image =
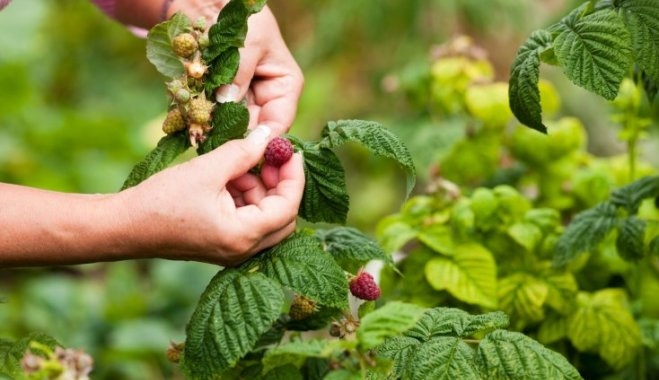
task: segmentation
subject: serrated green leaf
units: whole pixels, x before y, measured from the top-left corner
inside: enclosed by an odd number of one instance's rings
[[[568,328],[568,336],[573,345],[581,352],[596,352],[611,366],[616,369],[620,369],[632,362],[641,344],[641,338],[639,328],[627,307],[627,297],[623,290],[617,289],[605,289],[592,294],[583,292],[578,295],[578,309],[569,317]]]
[[[499,293],[499,306],[508,314],[512,316],[514,320],[522,322],[534,322],[542,320],[544,316],[544,307],[549,291],[549,289],[545,282],[527,273],[515,273],[499,280],[498,295]]]
[[[342,165],[337,156],[330,149],[318,147],[309,143],[304,143],[292,137],[291,141],[301,150],[304,159],[305,187],[298,215],[310,222],[323,222],[345,224],[349,207],[349,197],[345,180],[345,173]]]
[[[59,344],[55,339],[45,333],[37,332],[33,332],[26,336],[15,342],[0,340],[0,376],[7,376],[12,379],[21,379],[26,377],[21,365],[21,360],[28,349],[31,342],[38,342],[52,349]]]
[[[386,252],[392,253],[398,251],[407,243],[416,237],[419,231],[408,223],[402,215],[399,214],[395,215],[391,215],[384,218],[378,223],[376,233],[379,243]]]
[[[401,378],[411,358],[417,349],[421,347],[421,342],[414,338],[405,336],[391,337],[375,348],[374,351],[378,357],[380,357],[391,360],[393,363],[392,370],[390,378],[398,379]]]
[[[232,83],[238,70],[240,59],[239,51],[237,47],[229,47],[216,58],[209,66],[207,77],[204,85],[207,93],[213,94],[216,88],[224,84]]]
[[[223,7],[218,16],[216,23],[211,26],[208,33],[209,39],[209,44],[203,55],[205,60],[209,62],[213,61],[227,50],[233,47],[238,48],[243,47],[248,28],[247,20],[250,15],[260,10],[265,4],[264,0],[249,1],[241,0],[233,0]]]
[[[437,307],[426,311],[416,324],[412,328],[405,332],[405,336],[411,337],[424,342],[438,336],[445,336],[468,337],[508,326],[509,322],[508,318],[504,312],[494,312],[477,315],[472,315],[462,310],[454,308]]]
[[[620,3],[620,8],[624,23],[629,30],[632,38],[635,61],[645,72],[650,80],[650,81],[659,86],[659,7],[656,0],[625,0]]]
[[[146,41],[146,57],[162,75],[171,78],[176,78],[184,75],[185,71],[182,61],[172,50],[172,40],[179,34],[189,30],[191,27],[190,20],[184,15],[180,13],[176,13],[170,19],[155,26],[148,33]]]
[[[582,16],[583,6],[576,9],[554,26],[552,31],[557,34],[554,40],[554,50],[559,63],[567,77],[575,84],[599,95],[608,100],[613,100],[616,96],[622,80],[627,73],[631,65],[633,57],[631,49],[632,41],[628,31],[618,14],[611,8],[602,9]]]
[[[343,308],[329,307],[320,304],[314,313],[310,316],[301,320],[289,320],[286,324],[286,329],[292,331],[309,331],[323,329],[327,327],[331,322],[340,318],[343,312]]]
[[[542,133],[546,133],[547,129],[542,122],[542,114],[540,98],[540,92],[538,87],[541,58],[541,54],[552,47],[553,38],[550,32],[545,30],[539,30],[532,33],[527,40],[518,50],[512,66],[509,84],[509,105],[514,115],[521,123]]]
[[[228,141],[234,139],[242,138],[246,132],[249,120],[249,111],[243,103],[226,102],[217,104],[212,114],[212,123],[213,127],[207,136],[206,140],[198,146],[197,153],[200,155],[211,151]]]
[[[372,121],[354,120],[341,120],[334,122],[329,122],[322,131],[322,138],[320,145],[326,148],[335,148],[347,142],[355,142],[359,143],[377,155],[386,157],[395,160],[405,172],[407,176],[406,194],[409,195],[413,189],[416,181],[416,170],[414,166],[413,160],[406,146],[401,142],[397,136],[380,124]]]
[[[194,379],[210,379],[225,370],[232,367],[246,354],[251,351],[262,334],[266,332],[278,317],[284,302],[284,296],[279,284],[260,273],[243,273],[237,269],[224,269],[213,278],[202,295],[187,326],[184,356],[181,365],[184,372]]]
[[[335,262],[330,254],[324,251],[319,240],[315,237],[299,233],[293,235],[271,248],[263,252],[257,257],[250,261],[248,268],[256,268],[267,276],[275,280],[285,287],[292,289],[297,293],[308,297],[320,304],[331,307],[348,308],[347,280],[343,269]]]
[[[308,358],[327,358],[331,356],[334,351],[340,348],[328,340],[311,339],[313,340],[297,340],[281,344],[267,350],[262,362],[264,367],[262,371],[267,372],[274,368],[290,364],[299,369]]]
[[[327,230],[319,229],[315,231],[316,236],[321,242],[325,251],[329,253],[334,259],[344,270],[354,273],[362,266],[372,260],[381,260],[388,264],[393,265],[393,261],[390,255],[388,255],[379,247],[375,241],[358,230],[351,227],[337,227]]]
[[[549,290],[546,301],[546,305],[550,307],[554,310],[560,313],[566,314],[570,312],[574,306],[576,295],[578,291],[578,284],[573,274],[568,271],[562,272],[556,272],[552,270],[548,270],[541,274],[541,276]]]
[[[646,225],[645,221],[640,219],[635,216],[630,216],[622,221],[618,229],[618,234],[616,240],[616,247],[619,255],[624,259],[628,261],[637,261],[641,259],[645,256],[644,238]]]
[[[361,348],[367,350],[372,348],[384,342],[386,338],[396,336],[413,326],[424,313],[424,309],[416,305],[396,301],[388,303],[365,316],[360,322],[360,325],[356,332],[357,339]]]
[[[597,246],[618,224],[618,219],[616,206],[612,202],[605,201],[593,208],[583,211],[576,215],[559,239],[555,247],[554,265],[558,267],[563,266],[573,260],[582,253],[590,250]]]
[[[496,271],[496,263],[491,252],[480,245],[473,243],[456,246],[454,254],[449,257],[437,257],[428,261],[425,267],[425,274],[428,282],[435,290],[446,290],[455,297],[465,302],[481,305],[492,309],[497,306],[497,299],[496,290],[497,286]]]
[[[173,160],[188,149],[190,145],[187,134],[183,132],[168,135],[160,139],[156,147],[139,163],[134,167],[122,186],[121,190],[137,185],[152,175],[167,167]]]
[[[454,254],[456,245],[453,240],[450,226],[441,224],[434,224],[422,228],[418,233],[417,239],[434,251],[443,255],[450,256]]]
[[[614,191],[611,195],[610,199],[613,204],[620,207],[624,207],[630,214],[637,214],[640,206],[643,200],[659,196],[659,176],[646,176]]]
[[[544,347],[539,343],[521,333],[502,330],[496,330],[485,336],[479,345],[476,354],[476,361],[482,378],[495,380],[500,379],[547,379],[558,380],[563,379],[576,380],[582,378],[576,369],[561,355]]]
[[[405,369],[403,378],[416,379],[422,379],[453,380],[457,379],[472,380],[480,380],[477,368],[474,364],[474,350],[466,343],[461,339],[453,337],[436,337],[424,343],[414,351],[412,356]]]

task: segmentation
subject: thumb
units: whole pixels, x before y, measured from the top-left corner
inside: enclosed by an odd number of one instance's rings
[[[221,171],[224,182],[238,177],[246,173],[257,164],[263,156],[266,146],[272,133],[271,129],[266,124],[262,124],[251,130],[246,138],[232,140],[226,143],[214,150],[206,154],[214,166],[214,171],[218,171],[217,163],[221,162]]]

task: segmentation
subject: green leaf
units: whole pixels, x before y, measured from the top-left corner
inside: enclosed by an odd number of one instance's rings
[[[528,222],[519,222],[508,227],[507,232],[510,237],[527,251],[529,252],[533,252],[536,246],[541,240],[544,237],[542,232],[535,224]]]
[[[172,50],[172,40],[179,34],[187,31],[191,29],[190,21],[186,16],[180,13],[176,13],[170,19],[155,26],[148,32],[146,43],[146,58],[154,65],[158,72],[169,78],[176,78],[184,75],[185,71],[182,61]]]
[[[659,255],[659,235],[657,236],[656,236],[650,240],[648,250],[651,255],[655,255],[655,256]]]
[[[521,333],[502,330],[496,330],[487,335],[479,344],[476,354],[476,362],[480,370],[481,377],[485,379],[550,379],[554,380],[565,379],[582,379],[577,370],[561,355],[544,347],[539,343]]]
[[[632,43],[630,34],[618,14],[612,8],[605,8],[582,16],[583,6],[576,9],[554,26],[553,31],[556,35],[554,42],[554,48],[556,57],[566,76],[577,85],[597,94],[609,100],[613,100],[616,96],[622,80],[627,73],[631,65],[633,57],[631,49]]]
[[[41,332],[33,332],[26,336],[15,342],[0,340],[0,376],[5,375],[12,379],[21,379],[25,377],[25,375],[20,362],[29,347],[31,342],[38,342],[52,349],[53,349],[60,344],[53,338]]]
[[[322,380],[364,380],[360,374],[348,370],[342,369],[329,372]]]
[[[472,315],[462,310],[454,308],[438,307],[426,311],[416,324],[412,328],[405,332],[405,336],[412,337],[421,341],[427,341],[434,337],[441,336],[469,337],[496,329],[508,327],[509,321],[505,313],[499,311],[477,315]]]
[[[206,140],[201,144],[197,150],[198,154],[202,154],[207,153],[218,147],[228,141],[234,139],[242,138],[246,132],[249,120],[249,113],[246,107],[243,103],[226,102],[217,104],[212,114],[212,123],[213,127],[209,133]]]
[[[183,132],[168,135],[160,139],[156,147],[139,163],[134,167],[122,186],[121,190],[137,185],[152,175],[167,167],[174,159],[187,150],[190,145],[187,134]]]
[[[219,373],[234,366],[244,355],[251,351],[262,334],[266,332],[278,317],[284,302],[283,292],[278,284],[261,273],[243,273],[236,269],[224,269],[213,278],[202,295],[186,329],[186,337],[182,368],[191,378],[208,379],[213,378]]]
[[[551,344],[567,337],[567,325],[568,319],[562,315],[552,314],[545,318],[540,326],[537,337],[538,341],[544,344]]]
[[[394,301],[388,303],[365,316],[360,322],[360,325],[356,332],[357,339],[361,348],[367,350],[372,348],[384,342],[387,338],[399,335],[404,331],[412,327],[423,314],[425,310],[417,305]]]
[[[516,273],[501,279],[500,278],[498,291],[499,295],[499,306],[516,320],[520,320],[524,322],[534,322],[542,320],[544,316],[544,307],[549,291],[547,285],[542,281],[527,273]]]
[[[217,22],[210,27],[208,32],[209,40],[209,44],[207,48],[204,52],[204,58],[206,62],[211,62],[227,50],[232,47],[238,48],[243,47],[248,28],[247,22],[250,12],[243,0],[233,0],[223,7],[218,16]]]
[[[521,123],[545,134],[548,130],[542,122],[540,92],[538,87],[540,66],[541,59],[540,55],[546,50],[551,48],[553,39],[551,33],[545,30],[539,30],[532,33],[525,43],[518,49],[517,54],[512,66],[509,84],[509,104],[513,113]]]
[[[627,308],[627,297],[623,290],[617,289],[605,289],[592,294],[582,292],[577,296],[578,308],[570,317],[568,324],[568,336],[573,345],[581,352],[597,352],[610,365],[616,369],[620,369],[632,362],[641,344],[640,330],[633,317]]]
[[[461,339],[453,337],[436,337],[422,344],[413,354],[411,359],[407,364],[404,378],[417,379],[423,379],[452,380],[457,379],[472,380],[480,380],[478,370],[474,364],[474,352],[472,348]]]
[[[267,276],[275,280],[285,287],[292,289],[297,293],[306,296],[323,305],[333,307],[348,308],[347,280],[343,269],[336,264],[331,255],[324,251],[319,240],[312,236],[299,233],[293,235],[271,248],[263,252],[249,263],[247,270],[256,268]]]
[[[318,229],[315,233],[316,237],[321,241],[325,251],[332,255],[335,261],[345,270],[353,273],[362,266],[372,260],[381,260],[388,264],[393,265],[393,261],[390,255],[388,255],[378,246],[376,242],[355,228],[349,227],[336,227],[328,230]]]
[[[445,255],[450,256],[454,254],[456,245],[453,240],[450,226],[441,224],[433,224],[428,226],[424,226],[418,233],[417,239],[436,252]]]
[[[653,198],[659,196],[659,176],[646,176],[614,191],[611,195],[611,201],[615,206],[623,207],[631,214],[637,214],[642,201],[648,198]]]
[[[635,61],[645,72],[651,81],[655,84],[659,84],[659,8],[655,0],[625,0],[620,3],[620,8],[624,23],[630,32],[632,39],[632,46],[634,53]]]
[[[216,88],[224,84],[232,83],[238,70],[240,59],[239,51],[237,47],[230,47],[219,55],[209,66],[207,79],[204,84],[206,92],[212,94]]]
[[[345,179],[345,174],[342,164],[332,150],[307,143],[306,144],[292,137],[291,141],[302,151],[304,160],[305,188],[298,215],[310,222],[345,223],[349,207],[349,199]]]
[[[343,308],[330,307],[322,305],[319,305],[314,313],[308,317],[301,320],[294,320],[290,319],[286,324],[286,329],[292,331],[307,331],[323,329],[327,327],[331,322],[340,318],[343,312]]]
[[[405,172],[407,176],[406,194],[409,196],[414,187],[416,180],[416,172],[412,158],[406,146],[401,142],[397,136],[380,124],[372,121],[354,120],[341,120],[334,122],[329,122],[324,128],[322,133],[323,137],[320,143],[321,146],[327,148],[335,148],[347,142],[357,142],[367,148],[376,155],[383,156],[395,160]]]
[[[476,304],[489,308],[493,308],[497,306],[496,290],[497,286],[496,271],[496,264],[491,252],[477,244],[472,243],[456,246],[454,256],[446,257],[437,257],[428,261],[425,267],[426,279],[435,290],[446,290],[455,297],[465,302]]]
[[[596,247],[618,224],[617,210],[615,205],[611,202],[605,201],[593,208],[583,211],[576,215],[559,239],[555,247],[554,265],[559,267],[563,266],[573,260],[582,253],[590,250]]]
[[[274,368],[287,365],[292,365],[299,369],[304,364],[307,359],[312,357],[319,358],[327,358],[331,356],[334,351],[340,348],[333,344],[328,340],[312,339],[310,340],[298,340],[278,345],[267,350],[263,359],[263,371],[267,372]]]
[[[644,238],[646,226],[646,222],[634,216],[630,216],[621,222],[616,240],[616,247],[620,256],[627,261],[637,261],[641,259],[645,256],[644,243]]]
[[[421,347],[421,342],[415,338],[404,336],[396,336],[388,339],[383,343],[376,347],[374,351],[378,357],[382,357],[391,360],[393,363],[391,378],[397,379],[402,378],[406,367],[409,365],[410,361],[417,349]]]

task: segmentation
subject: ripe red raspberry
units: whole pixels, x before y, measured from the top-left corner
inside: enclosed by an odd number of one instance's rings
[[[282,165],[290,159],[293,154],[293,147],[291,143],[288,139],[281,137],[274,137],[268,144],[264,153],[265,163],[272,166],[278,167]]]
[[[316,311],[316,303],[312,300],[304,296],[299,295],[295,295],[289,311],[289,315],[291,319],[297,321],[305,319],[311,315]]]
[[[381,291],[379,287],[376,283],[372,275],[366,272],[360,271],[355,277],[350,280],[349,287],[351,292],[354,296],[363,300],[372,301],[378,299],[380,295]]]

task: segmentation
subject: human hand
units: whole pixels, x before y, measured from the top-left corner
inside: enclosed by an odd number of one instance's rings
[[[139,231],[139,236],[133,243],[139,251],[151,257],[211,262],[226,266],[234,266],[244,261],[254,254],[279,242],[294,231],[296,217],[304,186],[304,174],[300,155],[296,154],[280,168],[264,165],[260,176],[248,172],[259,162],[263,155],[270,130],[261,126],[252,131],[246,139],[230,141],[211,152],[165,170],[151,177],[135,187],[121,193],[131,217],[133,228]]]
[[[248,31],[243,48],[240,49],[240,66],[232,84],[222,86],[217,90],[216,97],[218,102],[235,101],[246,98],[250,116],[250,128],[260,124],[268,124],[277,135],[287,132],[294,120],[304,81],[302,72],[285,43],[282,37],[275,18],[270,9],[266,6],[259,12],[250,16],[248,20]],[[204,1],[193,0],[189,1],[175,1],[169,9],[169,16],[181,11],[193,20],[199,17],[205,17],[209,22],[214,22],[221,9],[227,2],[226,0]]]

